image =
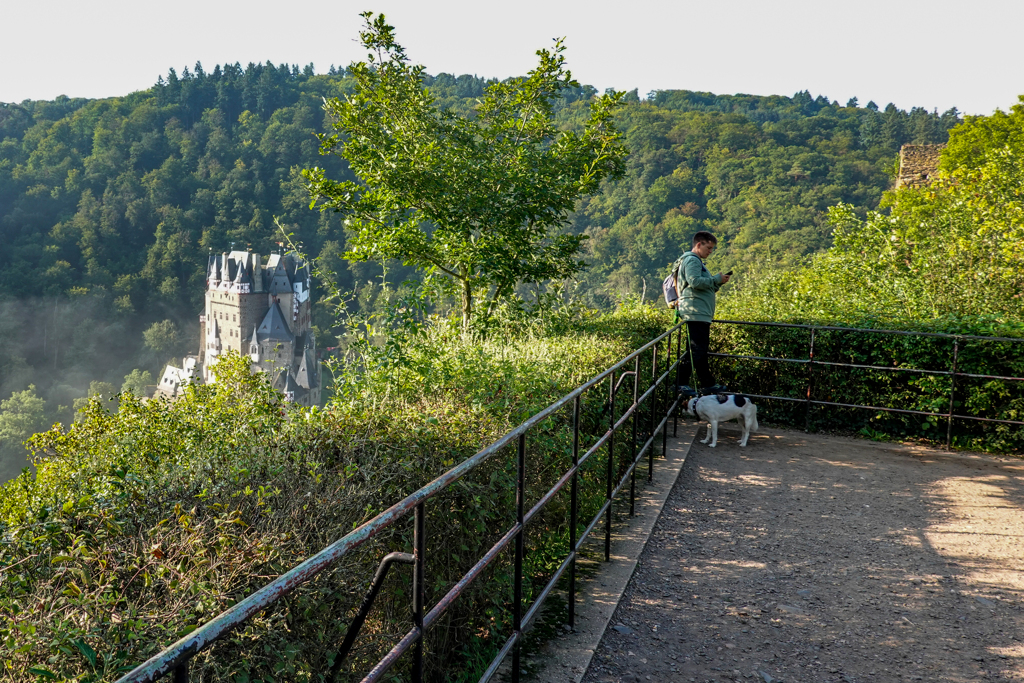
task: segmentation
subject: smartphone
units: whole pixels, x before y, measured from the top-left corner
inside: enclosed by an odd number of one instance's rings
[[[731,270],[726,273],[727,276],[732,276],[733,272],[732,270]]]

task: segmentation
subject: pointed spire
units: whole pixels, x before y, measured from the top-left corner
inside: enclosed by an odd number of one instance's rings
[[[296,372],[296,382],[302,387],[306,389],[310,388],[312,384],[311,371],[311,365],[308,351],[304,351],[298,368]]]
[[[272,273],[270,273],[270,280],[269,292],[272,294],[292,294],[292,289],[291,282],[283,259],[279,259]]]
[[[294,337],[290,330],[283,314],[277,301],[275,299],[257,330],[257,337],[260,342],[267,341],[294,342]]]

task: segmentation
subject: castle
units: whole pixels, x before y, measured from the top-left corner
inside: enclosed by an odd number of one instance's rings
[[[204,314],[200,316],[200,351],[198,355],[185,357],[182,369],[168,365],[157,388],[157,395],[175,397],[186,382],[197,381],[212,384],[216,379],[213,367],[220,355],[232,350],[249,357],[253,370],[268,373],[273,386],[284,394],[286,400],[306,406],[318,405],[321,397],[321,370],[310,316],[310,268],[296,253],[272,254],[264,266],[259,254],[243,251],[210,256],[207,272]]]

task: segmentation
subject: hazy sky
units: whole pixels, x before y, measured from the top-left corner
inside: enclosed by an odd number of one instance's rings
[[[655,0],[568,2],[560,0],[521,0],[517,3],[456,0],[339,0],[293,0],[289,2],[202,0],[157,3],[144,0],[3,0],[4,38],[0,43],[0,102],[68,96],[107,97],[147,88],[171,66],[179,71],[200,61],[209,72],[216,63],[256,61],[305,65],[313,61],[318,74],[363,57],[355,41],[363,10],[384,11],[413,61],[426,65],[428,71],[498,77],[522,74],[535,64],[534,51],[560,35],[568,38],[568,64],[579,81],[604,89],[684,89],[732,93],[791,95],[805,89],[845,103],[849,98],[943,111],[954,106],[967,113],[988,114],[995,108],[1008,109],[1024,91],[1020,31],[1024,23],[1024,3],[1019,0],[956,2],[949,0],[774,0]]]

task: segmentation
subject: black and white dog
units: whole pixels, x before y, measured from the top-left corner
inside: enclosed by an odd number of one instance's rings
[[[700,442],[706,444],[711,440],[709,447],[715,447],[717,443],[718,426],[720,422],[737,419],[744,431],[739,446],[746,447],[750,432],[758,432],[757,407],[749,398],[736,394],[712,394],[689,399],[687,406],[688,412],[708,422],[708,435]]]

